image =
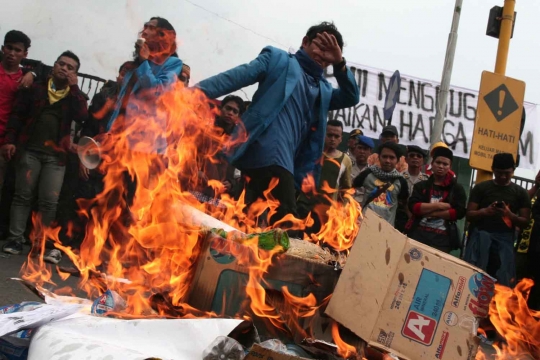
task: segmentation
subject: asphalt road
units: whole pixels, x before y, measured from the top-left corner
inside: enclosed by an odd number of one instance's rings
[[[0,252],[0,306],[8,305],[22,302],[23,301],[39,301],[40,299],[18,281],[11,280],[11,278],[19,278],[21,275],[20,270],[27,258],[30,247],[25,245],[23,254],[19,255],[13,255]],[[75,289],[77,282],[76,278],[71,277],[64,281],[53,271],[53,280],[57,285],[59,287],[70,286]],[[60,264],[63,266],[70,266],[70,261],[64,258]],[[45,288],[52,290],[56,286],[50,285],[46,285]],[[0,249],[5,243],[4,241],[0,241]]]
[[[20,276],[20,269],[26,258],[26,256],[20,255],[11,255],[3,253],[0,253],[0,306],[18,303],[25,301],[35,301],[40,299],[28,290],[18,282],[11,280],[11,278]],[[0,242],[0,246],[4,244],[4,241]]]

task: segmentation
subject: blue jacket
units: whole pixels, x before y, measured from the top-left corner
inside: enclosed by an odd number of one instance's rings
[[[175,82],[182,69],[182,61],[176,57],[169,57],[164,63],[160,65],[147,60],[142,62],[139,67],[126,73],[118,97],[115,109],[107,125],[106,131],[109,131],[112,125],[118,116],[124,96],[126,95],[127,87],[133,75],[136,74],[137,79],[132,89],[130,101],[136,99],[140,99],[138,92],[146,89],[154,89],[154,94],[156,98]],[[143,91],[141,94],[147,98],[148,93]]]
[[[248,146],[260,136],[276,118],[297,84],[302,79],[303,71],[294,55],[273,47],[268,46],[263,49],[257,58],[247,64],[244,64],[200,82],[197,86],[210,98],[217,98],[258,82],[259,86],[253,97],[251,107],[242,115],[242,120],[248,135],[248,140],[236,148],[228,157],[232,165],[244,155]],[[327,111],[355,106],[359,101],[359,91],[358,86],[351,71],[347,71],[334,74],[340,89],[333,89],[332,85],[322,78],[320,82],[320,104],[319,123],[317,127],[311,129],[307,139],[298,150],[295,160],[295,178],[296,186],[300,188],[302,181],[308,174],[312,173],[317,181],[320,173],[320,161],[325,139]],[[238,135],[236,131],[232,136]]]

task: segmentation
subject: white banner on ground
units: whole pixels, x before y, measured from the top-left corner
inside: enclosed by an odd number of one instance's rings
[[[127,360],[148,359],[153,358],[183,360],[199,360],[203,358],[203,351],[208,348],[217,337],[221,336],[225,337],[237,327],[243,321],[234,319],[140,319],[128,320],[87,315],[50,323],[39,328],[33,335],[30,345],[28,356],[28,360],[54,359]]]
[[[82,305],[77,304],[73,305],[52,305],[45,304],[28,311],[23,311],[11,313],[0,314],[0,337],[23,329],[33,329],[69,316],[77,312],[82,309]]]
[[[415,144],[425,149],[429,148],[430,136],[435,116],[440,83],[401,74],[401,91],[398,103],[393,114],[392,124],[397,127],[400,137],[400,143],[406,145]],[[360,102],[354,107],[330,112],[328,118],[343,121],[345,132],[358,128],[363,130],[365,135],[377,139],[382,129],[384,120],[383,109],[386,91],[389,81],[394,71],[389,71],[348,62],[353,72],[360,89]],[[478,98],[478,91],[452,86],[449,93],[443,129],[443,141],[451,145],[455,155],[459,157],[469,158],[474,128]],[[536,104],[525,102],[526,120],[520,141],[519,152],[521,158],[519,167],[526,169],[535,169],[535,163],[540,147],[540,126],[538,126],[538,113]],[[337,84],[330,70],[326,77],[333,85]]]

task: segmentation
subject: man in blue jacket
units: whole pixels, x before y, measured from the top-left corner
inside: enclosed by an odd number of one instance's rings
[[[258,82],[258,90],[254,95],[252,104],[242,117],[243,124],[248,137],[246,141],[232,149],[228,156],[232,165],[240,169],[248,180],[246,191],[246,203],[251,203],[260,198],[265,198],[264,192],[268,189],[272,179],[277,178],[278,182],[271,192],[271,196],[281,204],[270,220],[271,225],[288,214],[296,215],[295,187],[300,190],[304,179],[311,174],[317,182],[325,136],[327,111],[355,106],[359,101],[359,92],[357,84],[342,55],[343,38],[333,23],[324,22],[310,28],[302,41],[301,49],[293,55],[270,46],[264,48],[255,60],[202,81],[198,86],[209,98],[217,98]],[[323,70],[333,64],[334,74],[339,86],[336,90],[323,77]],[[240,135],[238,126],[231,142]]]
[[[156,167],[162,170],[167,162],[163,156],[168,146],[167,131],[167,118],[159,114],[156,103],[160,96],[168,90],[177,81],[182,72],[182,62],[176,55],[176,34],[175,30],[168,20],[160,17],[152,17],[144,26],[135,45],[134,58],[134,68],[125,73],[114,110],[104,127],[105,132],[115,135],[122,134],[126,135],[129,148],[134,154],[147,154],[156,162]],[[124,196],[127,207],[132,206],[138,180],[125,170],[124,175]],[[131,216],[128,210],[124,212],[123,218],[126,223],[130,222]],[[152,170],[150,173],[153,177],[157,171]],[[115,141],[113,136],[105,141]]]
[[[129,120],[145,117],[154,121],[164,123],[164,119],[157,118],[154,112],[156,99],[176,81],[182,72],[182,61],[176,56],[176,34],[173,26],[166,19],[159,17],[152,17],[144,26],[143,30],[140,34],[140,38],[135,45],[134,59],[136,68],[126,73],[118,97],[115,110],[106,125],[106,131],[121,132],[130,126]],[[155,153],[163,153],[167,144],[164,134],[148,134],[145,138],[144,134],[135,134],[132,141],[133,145],[142,138],[147,139],[144,146],[149,147],[146,143],[151,144],[152,148],[146,149],[137,148],[140,150]],[[143,127],[140,123],[136,129],[130,129],[134,131],[140,132]],[[165,133],[165,125],[161,124]],[[143,103],[147,106],[137,106]],[[135,116],[129,116],[132,111]]]

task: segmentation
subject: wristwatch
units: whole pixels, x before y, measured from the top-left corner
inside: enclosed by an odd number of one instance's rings
[[[333,65],[333,69],[334,71],[338,71],[342,69],[342,68],[346,66],[346,60],[343,56],[342,59],[342,61],[337,64],[335,64]]]

